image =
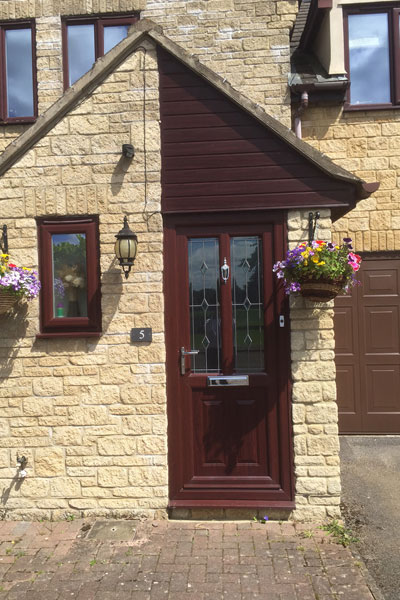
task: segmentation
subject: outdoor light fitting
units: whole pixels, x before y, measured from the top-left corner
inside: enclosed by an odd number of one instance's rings
[[[8,240],[7,229],[7,225],[4,224],[2,227],[1,242],[0,244],[1,250],[4,254],[8,254]]]
[[[131,144],[123,144],[122,147],[122,153],[125,158],[133,158],[134,154],[134,146]]]
[[[120,230],[116,236],[115,249],[115,254],[124,272],[126,280],[128,277],[132,266],[133,266],[137,251],[137,246],[138,240],[136,235],[129,227],[126,215],[124,218],[124,227]]]

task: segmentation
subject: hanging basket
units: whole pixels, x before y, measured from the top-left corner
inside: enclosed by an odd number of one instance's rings
[[[343,289],[343,283],[339,282],[322,282],[315,280],[317,281],[308,281],[301,284],[301,295],[308,300],[315,302],[327,302],[335,298]]]
[[[11,309],[18,300],[17,296],[13,293],[7,290],[0,290],[0,314],[2,314],[6,312]]]

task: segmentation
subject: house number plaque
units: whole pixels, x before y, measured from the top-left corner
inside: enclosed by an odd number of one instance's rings
[[[132,328],[131,331],[131,342],[152,342],[152,328]]]

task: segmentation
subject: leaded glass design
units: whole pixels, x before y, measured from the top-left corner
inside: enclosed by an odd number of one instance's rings
[[[262,261],[262,243],[260,237],[233,237],[231,241],[231,279],[233,322],[234,356],[235,372],[259,372],[264,370],[264,335]]]
[[[220,326],[219,281],[219,243],[217,238],[193,238],[188,240],[189,282],[190,328],[191,350],[199,350],[199,354],[191,357],[191,371],[197,373],[204,372],[218,372],[220,368],[221,339]]]

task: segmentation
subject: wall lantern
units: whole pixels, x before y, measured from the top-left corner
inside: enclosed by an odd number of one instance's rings
[[[124,272],[126,278],[128,278],[132,266],[133,266],[137,251],[137,246],[138,240],[136,235],[129,227],[126,215],[124,218],[124,226],[115,237],[117,238],[115,244],[115,254]]]
[[[4,224],[2,227],[2,232],[0,242],[0,246],[1,250],[4,254],[8,254],[8,240],[7,229],[7,225]]]

